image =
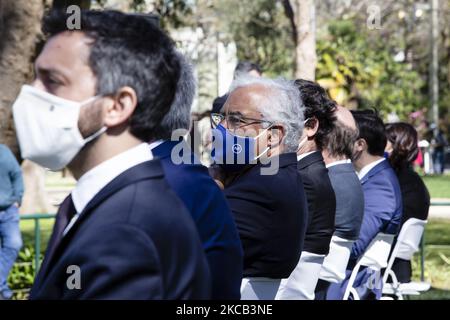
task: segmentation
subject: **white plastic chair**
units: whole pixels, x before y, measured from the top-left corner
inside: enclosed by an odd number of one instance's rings
[[[276,296],[275,300],[314,300],[315,296],[315,290],[319,277],[319,275],[325,255],[311,253],[309,252],[303,251],[296,267],[288,278],[284,279],[281,279],[280,287]]]
[[[388,263],[388,259],[391,248],[395,235],[392,234],[378,233],[366,250],[362,257],[358,261],[353,269],[346,288],[344,295],[343,300],[348,300],[350,293],[356,301],[360,299],[360,298],[357,292],[353,286],[355,280],[361,266],[365,266],[369,268],[375,272],[380,272],[382,268],[386,268]]]
[[[338,283],[342,282],[345,278],[346,270],[350,256],[352,246],[355,241],[342,238],[337,236],[333,236],[330,243],[330,249],[328,254],[325,258],[322,265],[319,276],[319,279],[324,280],[331,283]]]
[[[384,273],[383,280],[383,295],[396,295],[399,300],[403,300],[403,295],[419,295],[421,292],[429,290],[431,284],[424,282],[418,282],[400,283],[392,269],[393,264],[396,258],[399,258],[410,261],[415,253],[419,250],[420,241],[427,221],[414,218],[409,218],[403,225],[398,236],[396,244],[390,256],[388,265]],[[392,282],[386,283],[390,275]]]
[[[241,284],[241,300],[274,300],[280,285],[280,279],[276,279],[261,277],[251,277],[249,278],[243,278]]]

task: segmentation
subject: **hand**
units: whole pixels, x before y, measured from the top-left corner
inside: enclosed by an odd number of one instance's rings
[[[15,202],[13,205],[17,208],[21,207],[20,206],[18,202]]]

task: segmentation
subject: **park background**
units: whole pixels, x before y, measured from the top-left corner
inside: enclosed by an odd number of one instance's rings
[[[386,122],[407,121],[416,126],[422,139],[429,139],[430,124],[435,123],[449,138],[450,126],[450,0],[183,0],[0,0],[0,143],[7,144],[20,159],[20,155],[13,125],[11,106],[22,85],[33,80],[33,62],[42,47],[44,38],[40,30],[43,13],[52,8],[63,8],[75,4],[82,8],[119,10],[132,13],[152,13],[176,42],[181,51],[188,56],[195,66],[198,89],[192,110],[195,118],[200,118],[210,110],[214,98],[225,93],[233,77],[234,68],[238,60],[249,60],[260,64],[265,76],[316,79],[338,103],[351,109],[377,108]],[[450,194],[449,155],[447,146],[447,169],[444,175],[432,175],[432,171],[419,168],[432,197],[432,205],[424,239],[425,279],[432,283],[432,289],[416,299],[450,299]],[[56,212],[57,206],[73,187],[75,182],[68,172],[49,172],[28,161],[23,161],[26,192],[21,210],[24,218],[27,214]],[[36,272],[36,238],[40,243],[38,261],[42,258],[53,224],[53,219],[43,219],[39,221],[41,233],[36,235],[35,220],[22,219],[21,226],[25,244],[13,269],[9,280],[17,299],[26,298]],[[413,263],[415,280],[420,279],[420,255],[416,254]]]

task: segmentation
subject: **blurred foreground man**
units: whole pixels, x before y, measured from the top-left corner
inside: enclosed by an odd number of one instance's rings
[[[13,107],[15,121],[23,157],[53,170],[58,170],[67,166],[77,180],[77,186],[61,205],[43,263],[30,294],[30,299],[196,299],[209,298],[210,287],[209,270],[194,224],[188,212],[166,182],[161,164],[153,156],[146,143],[154,136],[156,128],[172,104],[179,75],[179,62],[170,39],[147,19],[111,11],[86,11],[81,14],[81,31],[66,31],[66,14],[54,12],[44,20],[44,32],[49,38],[35,64],[36,78],[32,86],[24,86]]]
[[[19,207],[21,203],[24,190],[22,174],[21,168],[13,154],[6,145],[0,144],[0,245],[0,300],[11,299],[13,294],[7,284],[8,275],[18,255],[19,251],[22,246],[22,242],[19,221]]]

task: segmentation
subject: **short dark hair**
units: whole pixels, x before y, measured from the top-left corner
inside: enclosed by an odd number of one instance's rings
[[[417,132],[413,126],[407,123],[399,122],[399,123],[386,124],[386,134],[387,138],[392,145],[393,150],[389,157],[389,161],[394,169],[398,171],[403,168],[409,166],[417,157],[419,152],[418,141],[418,136]]]
[[[240,61],[237,65],[234,72],[235,77],[240,76],[238,75],[248,73],[252,71],[256,71],[260,74],[262,74],[262,70],[258,64],[248,61]]]
[[[101,95],[111,95],[124,86],[129,86],[136,91],[138,103],[135,110],[129,121],[130,131],[136,137],[144,141],[149,141],[153,136],[157,136],[161,121],[169,109],[174,99],[180,72],[180,65],[179,60],[175,53],[173,41],[153,22],[147,18],[109,10],[103,11],[81,10],[81,27],[80,31],[93,40],[90,46],[89,65],[97,79],[96,94]],[[48,38],[69,30],[66,25],[69,14],[59,10],[53,10],[44,18],[43,31]]]
[[[378,114],[377,110],[353,110],[351,111],[357,125],[359,132],[359,138],[365,140],[368,146],[368,153],[372,155],[379,156],[383,156],[387,141],[384,123]]]
[[[322,150],[325,143],[325,138],[334,128],[336,119],[335,112],[337,108],[337,104],[328,95],[324,88],[323,88],[318,84],[309,80],[297,79],[295,83],[301,93],[301,97],[305,107],[304,115],[305,121],[311,118],[316,118],[319,123],[319,126],[316,134],[314,140],[318,148]],[[306,127],[313,125],[306,121],[305,126]]]

